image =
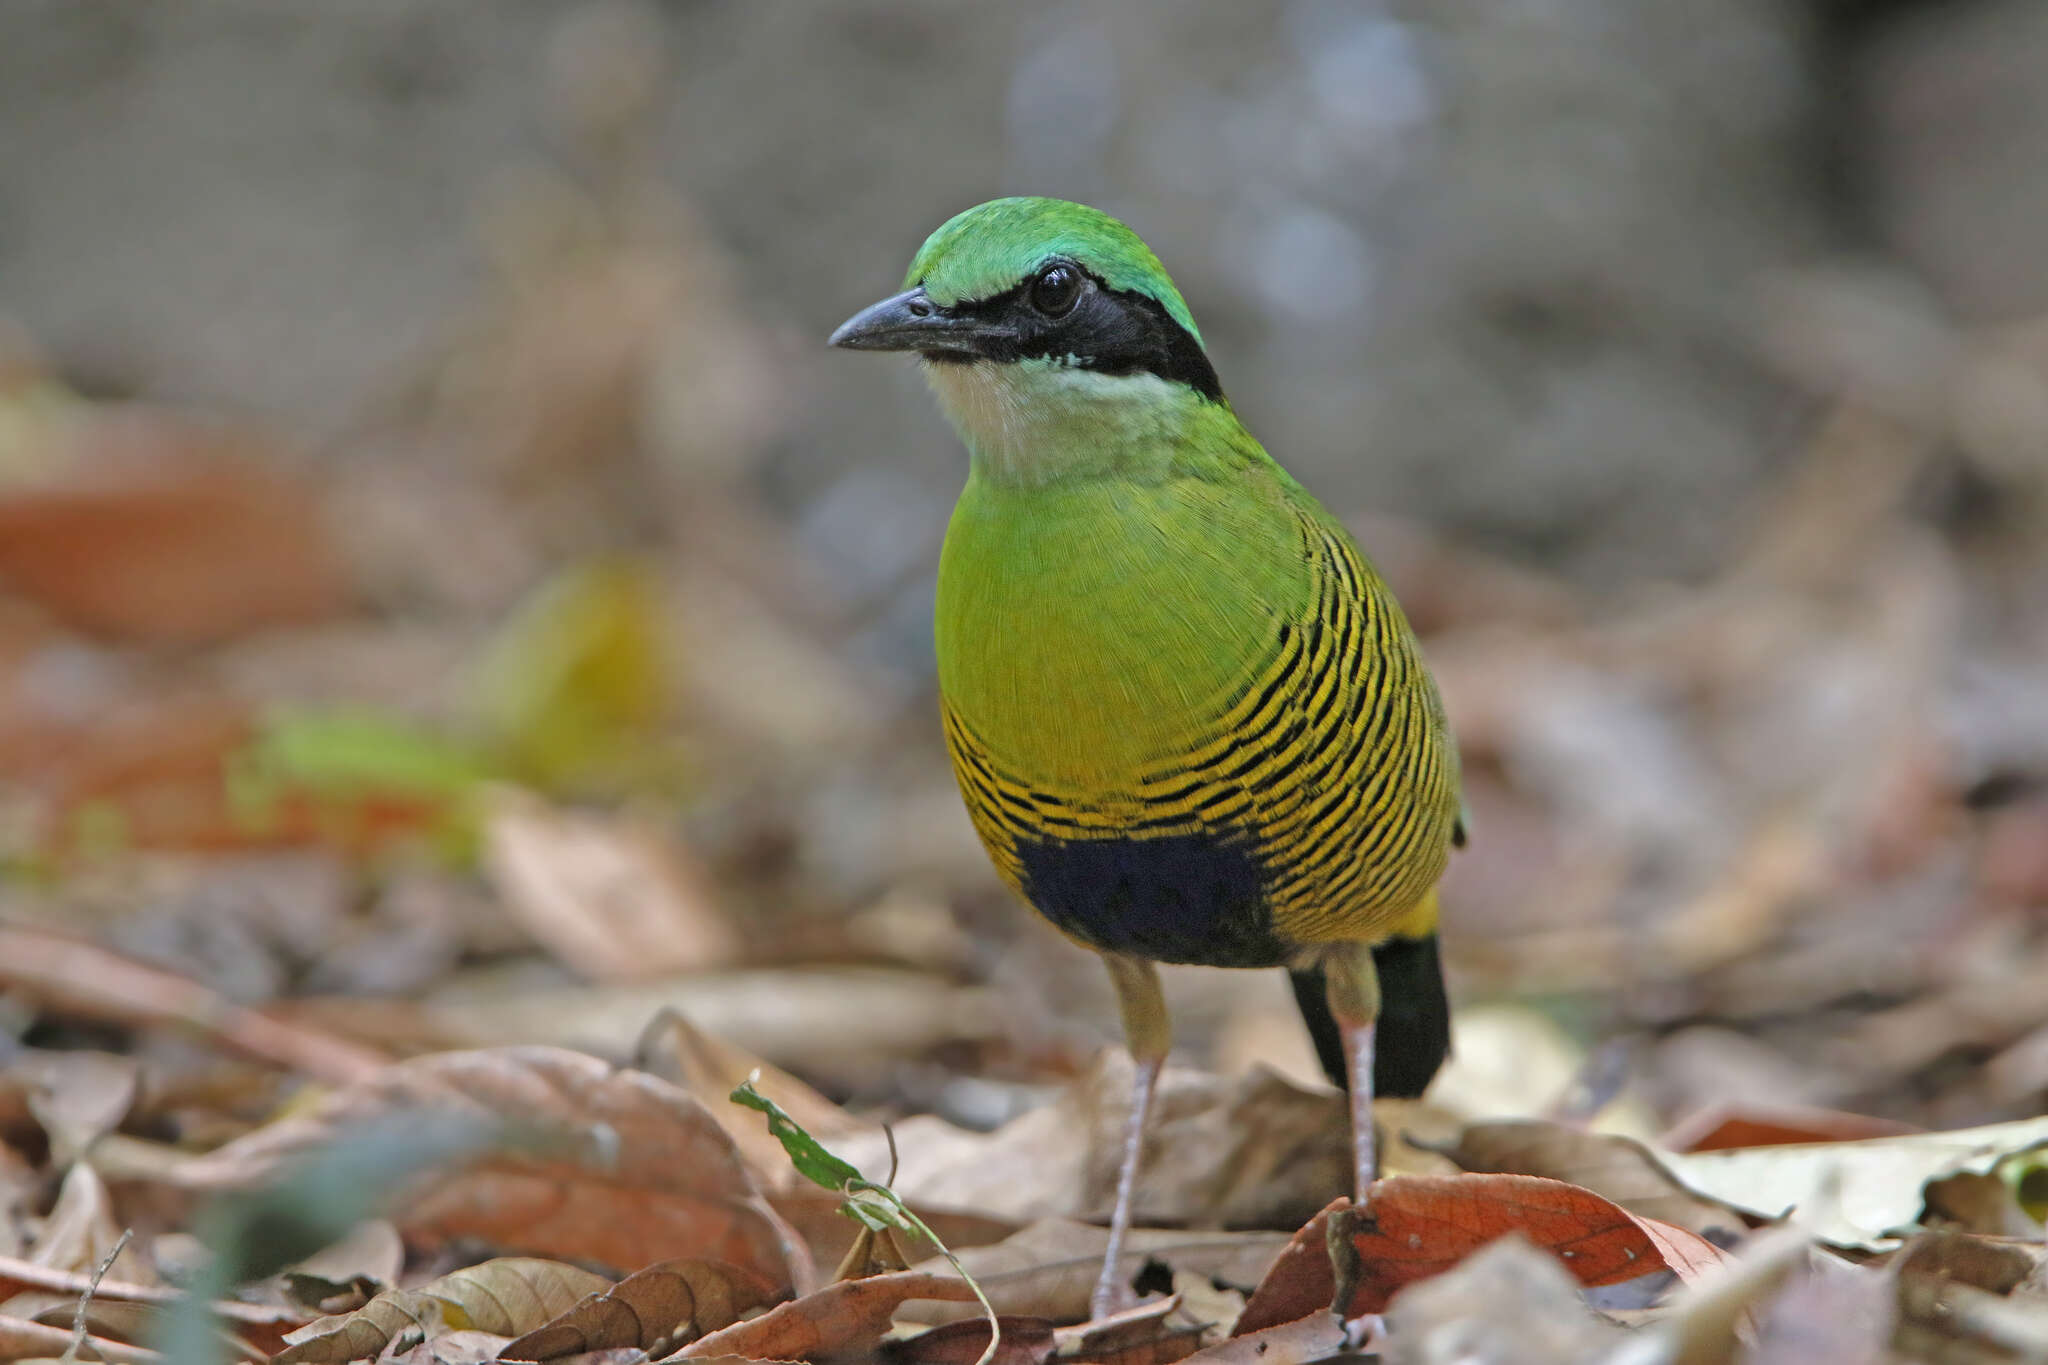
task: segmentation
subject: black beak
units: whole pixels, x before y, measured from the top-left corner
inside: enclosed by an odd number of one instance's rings
[[[857,350],[935,352],[974,355],[986,353],[987,344],[1007,334],[983,319],[958,315],[937,305],[918,287],[871,305],[841,324],[828,338],[831,346]]]

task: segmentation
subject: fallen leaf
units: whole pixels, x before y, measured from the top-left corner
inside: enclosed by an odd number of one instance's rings
[[[134,1246],[121,1246],[123,1226],[117,1218],[105,1183],[91,1164],[77,1161],[64,1175],[56,1200],[26,1258],[33,1263],[64,1271],[92,1272],[120,1245],[121,1249],[108,1273],[131,1283],[149,1283],[156,1277]]]
[[[1923,1130],[1892,1120],[1835,1110],[1801,1107],[1761,1107],[1737,1105],[1718,1105],[1701,1111],[1660,1136],[1658,1145],[1671,1151],[1691,1152],[1802,1143],[1857,1140],[1908,1135]]]
[[[649,1266],[589,1296],[541,1327],[532,1329],[505,1346],[500,1354],[507,1360],[543,1361],[590,1351],[629,1347],[647,1350],[652,1357],[668,1353],[659,1347],[679,1345],[730,1325],[749,1310],[776,1301],[780,1288],[761,1276],[726,1263],[700,1260],[673,1260]]]
[[[728,1355],[775,1360],[812,1359],[874,1350],[899,1306],[914,1299],[972,1301],[974,1292],[960,1276],[906,1271],[831,1284],[804,1297],[779,1306],[758,1317],[705,1336],[675,1354],[675,1358],[700,1358]]]
[[[306,1114],[281,1119],[184,1166],[179,1177],[188,1189],[240,1189],[258,1183],[290,1159],[320,1147],[350,1127],[402,1112],[444,1112],[487,1119],[536,1138],[531,1150],[494,1152],[437,1175],[393,1216],[408,1241],[431,1248],[461,1237],[618,1266],[643,1265],[685,1250],[738,1265],[786,1286],[811,1274],[805,1249],[756,1192],[732,1142],[704,1107],[667,1083],[639,1072],[614,1070],[594,1057],[557,1049],[512,1047],[427,1055],[396,1064],[325,1098]]]
[[[1989,1175],[2007,1158],[2048,1144],[2048,1119],[2039,1118],[1969,1129],[1858,1141],[1661,1155],[1660,1160],[1691,1190],[1735,1207],[1765,1222],[1797,1209],[1803,1225],[1822,1241],[1874,1250],[1894,1248],[1919,1220],[1925,1203],[1924,1188],[1930,1180],[1962,1173]]]
[[[108,1053],[80,1050],[58,1052],[25,1048],[16,1051],[8,1060],[6,1071],[27,1081],[27,1106],[50,1140],[52,1165],[65,1166],[85,1155],[96,1141],[119,1126],[136,1100],[141,1069],[133,1059]]]
[[[1139,1173],[1134,1219],[1150,1225],[1188,1223],[1242,1227],[1296,1227],[1350,1182],[1349,1115],[1342,1094],[1327,1087],[1302,1087],[1269,1070],[1229,1079],[1169,1067],[1162,1077]],[[961,1209],[1017,1219],[1106,1218],[1113,1198],[1129,1095],[1131,1061],[1122,1049],[1106,1049],[1093,1069],[1052,1104],[1031,1111],[989,1134],[968,1132],[933,1116],[919,1116],[894,1127],[902,1167],[894,1188],[916,1204]],[[881,1135],[853,1134],[834,1146],[872,1179],[887,1173],[889,1157]]]
[[[1830,1365],[1891,1365],[1896,1289],[1890,1278],[1876,1270],[1851,1264],[1815,1248],[1802,1264],[1795,1264],[1784,1286],[1755,1313],[1754,1343],[1738,1357],[1747,1365],[1802,1365],[1823,1361]]]
[[[484,822],[483,855],[485,870],[507,909],[542,944],[580,974],[599,982],[643,980],[721,965],[736,956],[739,941],[701,867],[661,829],[641,819],[560,809],[525,791],[503,787],[492,795]]]
[[[1200,1350],[1206,1340],[1221,1340],[1225,1333],[1190,1313],[1179,1292],[1145,1302],[1104,1318],[1058,1329],[1053,1335],[1059,1359],[1103,1365],[1171,1365]]]
[[[436,1333],[409,1349],[387,1357],[388,1365],[484,1365],[499,1358],[499,1353],[507,1338],[500,1334],[472,1330]]]
[[[1990,1237],[1932,1229],[1917,1236],[1892,1257],[1888,1265],[1896,1276],[1923,1275],[1962,1282],[2002,1296],[2036,1280],[2048,1258],[2048,1250],[2037,1238],[2021,1239]]]
[[[1043,1317],[1060,1322],[1083,1320],[1108,1241],[1103,1227],[1058,1219],[1036,1222],[998,1243],[957,1252],[964,1268],[980,1284],[999,1314]],[[1119,1269],[1128,1282],[1149,1262],[1159,1263],[1176,1275],[1189,1274],[1250,1290],[1256,1287],[1291,1239],[1287,1233],[1216,1232],[1139,1228],[1129,1231]],[[967,1311],[937,1304],[916,1306],[901,1315],[914,1321],[951,1321]],[[922,1268],[936,1272],[939,1263],[927,1262]]]
[[[777,1138],[743,1108],[730,1104],[727,1096],[751,1076],[759,1093],[783,1108],[802,1128],[824,1141],[857,1132],[874,1132],[876,1124],[858,1119],[805,1083],[743,1049],[697,1027],[681,1010],[665,1006],[646,1027],[634,1052],[635,1065],[687,1091],[718,1118],[741,1151],[762,1188],[772,1196],[787,1194],[800,1183]]]
[[[1000,1317],[994,1329],[984,1320],[961,1321],[935,1327],[909,1338],[884,1343],[878,1358],[893,1365],[1043,1365],[1055,1356],[1056,1343],[1053,1325],[1045,1319],[1030,1317]],[[988,1351],[992,1330],[1000,1330],[999,1340],[993,1353]]]
[[[0,926],[0,984],[35,1001],[49,1012],[130,1025],[170,1026],[192,1030],[233,1050],[321,1080],[345,1084],[374,1075],[386,1060],[379,1054],[327,1034],[240,1005],[185,977],[134,961],[68,934],[18,925]]]
[[[657,982],[488,993],[450,990],[429,996],[420,1013],[433,1036],[461,1044],[543,1043],[587,1049],[605,1056],[630,1056],[651,1019],[664,1007],[679,1010],[700,1028],[770,1061],[848,1088],[874,1081],[899,1059],[925,1056],[936,1048],[1003,1037],[1009,1028],[1007,1001],[988,987],[962,987],[930,973],[857,966],[807,966],[706,972]]]
[[[361,1221],[341,1240],[280,1273],[288,1297],[314,1311],[332,1315],[359,1307],[379,1292],[396,1284],[404,1264],[404,1246],[398,1231],[389,1221],[380,1218]]]
[[[1556,1257],[1584,1287],[1613,1284],[1666,1268],[1691,1281],[1724,1256],[1696,1234],[1638,1216],[1589,1191],[1554,1180],[1514,1175],[1468,1175],[1453,1177],[1394,1177],[1375,1182],[1362,1209],[1354,1212],[1345,1200],[1334,1203],[1297,1233],[1247,1305],[1238,1333],[1253,1332],[1329,1305],[1336,1292],[1327,1228],[1333,1217],[1349,1227],[1343,1243],[1356,1258],[1347,1317],[1383,1311],[1392,1294],[1405,1284],[1438,1274],[1499,1237],[1515,1232]]]
[[[93,1281],[89,1274],[58,1271],[15,1258],[0,1256],[0,1295],[49,1294],[74,1304]],[[273,1306],[232,1302],[215,1302],[212,1312],[242,1337],[266,1351],[282,1349],[284,1332],[302,1323],[305,1315]],[[101,1280],[93,1291],[94,1302],[136,1302],[163,1309],[182,1297],[182,1291],[153,1285],[140,1285],[109,1278]]]
[[[331,1365],[376,1356],[416,1332],[422,1339],[448,1331],[479,1330],[503,1337],[534,1329],[609,1283],[600,1275],[555,1261],[512,1257],[490,1260],[441,1277],[415,1290],[388,1290],[352,1313],[318,1319],[288,1334],[289,1346],[275,1357],[271,1365]]]
[[[1747,1231],[1748,1224],[1730,1208],[1696,1196],[1662,1167],[1656,1154],[1634,1139],[1535,1120],[1510,1120],[1466,1125],[1445,1154],[1468,1172],[1540,1176],[1586,1188],[1634,1213],[1703,1234],[1713,1231],[1734,1235]]]
[[[266,625],[322,619],[344,609],[349,593],[311,489],[282,471],[266,437],[161,411],[138,408],[99,414],[67,431],[74,444],[61,479],[0,494],[0,576],[67,622],[85,630],[152,641],[186,643],[219,640]]]
[[[51,1326],[0,1316],[0,1360],[60,1360],[74,1345],[74,1329]],[[164,1365],[165,1357],[152,1350],[89,1336],[78,1358],[96,1358],[111,1365]]]
[[[1295,1320],[1240,1334],[1185,1358],[1196,1365],[1303,1365],[1342,1357],[1349,1344],[1345,1325],[1329,1312],[1311,1312]]]
[[[86,1329],[93,1337],[153,1348],[161,1339],[167,1312],[157,1305],[120,1301],[106,1301],[95,1297],[82,1308]],[[27,1317],[30,1321],[75,1332],[82,1306],[76,1298],[59,1299],[30,1309],[29,1296],[18,1296],[0,1307],[5,1316]],[[259,1360],[267,1357],[271,1351],[260,1349],[252,1342],[221,1326],[215,1334],[220,1349],[232,1360]]]
[[[1518,1365],[1575,1365],[1602,1360],[1629,1339],[1629,1333],[1587,1311],[1577,1282],[1554,1256],[1538,1249],[1517,1233],[1487,1244],[1444,1274],[1409,1285],[1393,1296],[1385,1311],[1388,1337],[1394,1359],[1420,1362],[1511,1361]]]

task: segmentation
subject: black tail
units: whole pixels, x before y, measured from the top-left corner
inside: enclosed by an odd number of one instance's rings
[[[1375,1038],[1374,1091],[1377,1096],[1416,1098],[1424,1092],[1450,1051],[1450,1013],[1439,956],[1437,937],[1434,933],[1422,938],[1395,937],[1377,945],[1372,950],[1379,981],[1382,1005]],[[1324,973],[1319,966],[1289,972],[1296,998],[1322,1066],[1334,1084],[1347,1085],[1341,1037],[1327,1001]]]

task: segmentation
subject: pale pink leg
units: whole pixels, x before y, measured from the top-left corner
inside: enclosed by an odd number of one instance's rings
[[[1368,945],[1351,943],[1333,946],[1324,953],[1324,966],[1329,1003],[1342,1040],[1349,1086],[1354,1152],[1355,1202],[1362,1205],[1378,1171],[1373,1111],[1373,1085],[1375,1028],[1380,1002],[1377,971]]]
[[[1147,1117],[1162,1065],[1162,1058],[1136,1059],[1135,1075],[1105,1259],[1091,1299],[1091,1319],[1102,1319],[1122,1309],[1130,1289],[1119,1267],[1129,1222],[1137,1172],[1140,1162]]]
[[[1350,1092],[1350,1109],[1352,1126],[1355,1184],[1354,1202],[1362,1205],[1378,1172],[1373,1106],[1373,1088],[1375,1025],[1373,1021],[1357,1024],[1340,1021]]]

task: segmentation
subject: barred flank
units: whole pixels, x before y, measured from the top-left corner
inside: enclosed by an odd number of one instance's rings
[[[971,818],[1003,878],[1027,896],[1019,842],[1141,838],[1206,833],[1246,844],[1260,873],[1274,933],[1296,945],[1379,937],[1427,894],[1443,871],[1456,813],[1455,775],[1440,701],[1388,591],[1342,531],[1300,514],[1301,551],[1315,569],[1314,609],[1296,620],[1275,622],[1255,664],[1217,715],[1190,718],[1187,742],[1109,791],[1055,791],[1032,785],[1007,769],[948,704],[944,717],[948,745]]]

